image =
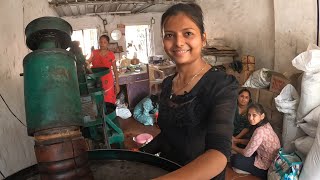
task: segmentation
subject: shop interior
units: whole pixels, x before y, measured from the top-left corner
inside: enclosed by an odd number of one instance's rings
[[[179,164],[162,158],[157,154],[148,155],[138,150],[155,138],[161,131],[157,121],[158,113],[150,112],[152,118],[146,121],[139,120],[134,114],[144,101],[154,95],[160,99],[164,79],[177,75],[176,69],[179,64],[169,57],[164,50],[161,17],[168,8],[179,3],[196,3],[202,8],[206,35],[206,42],[201,53],[205,62],[217,70],[234,77],[239,85],[237,90],[246,89],[251,93],[251,102],[262,104],[269,122],[280,141],[282,149],[288,154],[297,153],[303,166],[298,171],[302,180],[306,179],[315,180],[320,179],[320,174],[316,169],[320,169],[320,129],[318,125],[320,118],[320,77],[319,18],[319,0],[292,1],[246,0],[248,1],[230,0],[99,0],[12,0],[0,2],[0,13],[1,17],[0,30],[2,37],[0,44],[0,96],[0,179],[79,179],[93,172],[94,179],[152,179],[180,168]],[[100,38],[103,34],[109,37],[107,52],[113,52],[115,67],[101,68],[87,62],[100,48]],[[259,178],[245,172],[237,171],[227,162],[225,180],[254,180]],[[115,92],[115,101],[111,104],[104,99],[107,91],[104,86],[102,76],[113,75]],[[268,178],[272,179],[272,173],[269,167]]]

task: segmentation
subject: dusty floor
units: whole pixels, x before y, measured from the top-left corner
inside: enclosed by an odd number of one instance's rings
[[[125,138],[124,146],[127,150],[128,149],[138,148],[139,146],[133,141],[133,137],[139,134],[144,133],[148,133],[154,136],[155,136],[161,131],[155,126],[145,126],[132,118],[128,118],[130,119],[122,120],[124,119],[119,119],[119,122],[121,127],[124,132]],[[235,172],[229,167],[227,167],[227,169],[226,180],[258,180],[260,179],[251,175],[245,175],[239,174]]]

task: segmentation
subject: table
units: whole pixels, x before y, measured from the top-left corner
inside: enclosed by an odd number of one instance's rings
[[[149,88],[149,75],[147,69],[144,70],[139,72],[133,72],[129,73],[119,74],[119,85],[124,86],[125,86],[127,94],[129,109],[133,109],[142,99],[148,96],[150,91]]]

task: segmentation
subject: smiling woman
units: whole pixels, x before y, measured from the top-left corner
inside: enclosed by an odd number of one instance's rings
[[[166,78],[163,83],[159,106],[158,124],[162,132],[147,145],[140,150],[151,153],[156,153],[161,152],[159,155],[185,166],[180,169],[157,179],[225,179],[225,169],[231,150],[231,139],[233,131],[233,120],[236,106],[237,90],[238,85],[235,78],[217,70],[206,63],[201,56],[201,51],[206,41],[206,35],[204,29],[202,11],[198,4],[177,4],[169,8],[162,16],[161,23],[164,49],[168,55],[176,64],[176,73]]]

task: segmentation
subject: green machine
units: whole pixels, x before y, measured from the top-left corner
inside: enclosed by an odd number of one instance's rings
[[[108,68],[92,68],[92,74],[85,74],[86,80],[86,86],[80,85],[83,84],[83,78],[79,78],[78,78],[81,97],[82,106],[82,110],[84,117],[84,125],[82,131],[84,136],[92,140],[95,145],[95,148],[106,148],[110,149],[112,144],[118,144],[119,149],[123,147],[124,137],[123,132],[120,127],[116,117],[116,106],[112,104],[104,102],[104,91],[102,88],[101,77],[111,72]],[[78,75],[78,77],[82,77],[81,71]],[[77,54],[76,57],[80,57]],[[85,93],[88,92],[88,94]]]
[[[26,28],[25,33],[27,38],[26,41],[27,45],[33,52],[29,53],[24,59],[23,63],[24,71],[24,83],[25,103],[28,134],[32,135],[37,132],[52,128],[76,126],[82,126],[83,124],[80,114],[81,109],[80,96],[78,86],[74,55],[66,50],[71,40],[72,28],[67,22],[59,18],[53,17],[43,17],[32,21]]]
[[[74,53],[76,61],[76,65],[78,81],[80,93],[81,96],[87,95],[89,94],[87,86],[86,78],[85,63],[86,60],[84,56],[81,48],[80,47],[80,42],[78,41],[72,41],[71,44],[70,48],[70,52]]]
[[[24,92],[27,127],[28,135],[34,137],[34,150],[38,166],[41,179],[93,179],[93,175],[88,165],[88,158],[86,142],[80,130],[84,126],[81,114],[81,107],[79,87],[77,77],[74,54],[65,50],[68,48],[71,41],[72,28],[68,22],[56,17],[41,17],[30,22],[25,29],[26,39],[27,46],[32,50],[23,60]]]

